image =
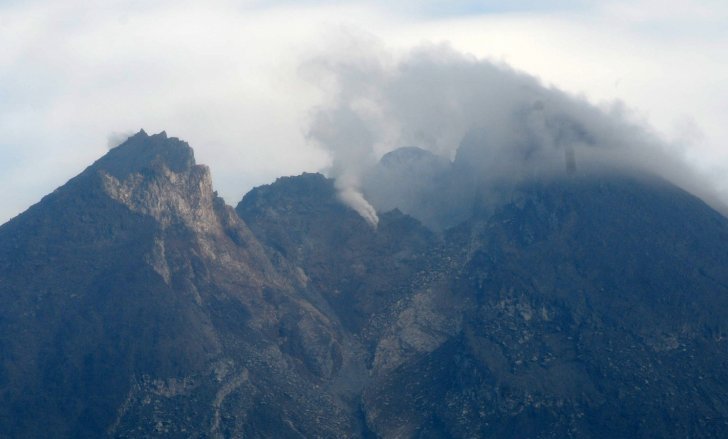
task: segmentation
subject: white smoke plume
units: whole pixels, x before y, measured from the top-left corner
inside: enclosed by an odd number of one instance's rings
[[[355,210],[375,228],[378,222],[376,210],[366,199],[361,191],[362,180],[367,171],[377,163],[376,151],[389,127],[384,119],[382,102],[378,97],[380,86],[385,80],[381,75],[386,75],[390,68],[384,64],[388,55],[379,49],[373,40],[363,40],[356,36],[343,34],[337,45],[332,45],[329,52],[310,60],[302,66],[301,71],[305,77],[320,87],[326,99],[324,103],[313,111],[307,136],[331,153],[332,163],[328,173],[333,177],[341,200]]]
[[[362,215],[372,226],[376,227],[378,219],[375,209],[369,204],[360,191],[362,178],[365,171],[371,167],[375,162],[372,146],[374,139],[374,131],[352,107],[342,106],[330,111],[322,111],[317,114],[309,132],[309,136],[316,140],[332,153],[332,162],[330,173],[334,178],[341,200]]]
[[[382,202],[389,192],[383,187],[366,189],[378,157],[401,146],[415,145],[454,162],[453,166],[477,176],[477,181],[517,180],[557,172],[572,172],[584,165],[606,166],[656,174],[699,196],[720,209],[722,204],[711,192],[708,185],[671,153],[671,146],[657,137],[618,102],[597,108],[585,100],[545,86],[536,78],[502,65],[459,53],[445,45],[424,46],[397,56],[387,50],[373,38],[361,39],[349,36],[333,50],[306,63],[301,70],[309,79],[320,85],[326,97],[324,103],[312,112],[309,136],[332,154],[332,164],[329,174],[335,178],[341,199],[375,226],[378,218],[370,200],[379,199],[375,206],[391,206],[395,201]],[[448,197],[462,195],[463,190],[448,192]]]

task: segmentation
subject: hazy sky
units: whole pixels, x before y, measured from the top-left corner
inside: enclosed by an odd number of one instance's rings
[[[199,162],[211,166],[215,187],[233,206],[250,187],[269,182],[278,176],[318,170],[330,165],[328,153],[305,139],[313,108],[326,99],[323,87],[306,74],[306,63],[346,47],[342,40],[370,41],[395,57],[415,46],[447,43],[455,50],[515,67],[539,78],[545,84],[582,96],[594,104],[605,105],[618,99],[659,136],[710,177],[718,189],[728,196],[728,81],[728,2],[720,1],[635,0],[631,1],[380,1],[358,2],[313,1],[153,0],[135,1],[33,0],[0,0],[0,188],[0,223],[21,212],[105,153],[110,140],[141,128],[151,133],[163,130],[192,144]]]

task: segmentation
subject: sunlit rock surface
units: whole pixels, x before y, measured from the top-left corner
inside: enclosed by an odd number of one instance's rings
[[[437,212],[397,202],[380,211],[376,229],[338,200],[333,182],[317,173],[285,178],[250,191],[234,209],[214,194],[208,168],[195,164],[192,148],[176,138],[140,132],[0,229],[0,437],[282,437],[725,437],[728,431],[728,221],[698,199],[657,178],[615,172],[590,175],[582,172],[519,181],[494,202],[475,191],[457,216],[432,216]],[[413,147],[385,157],[380,172],[411,172],[414,179],[423,167],[435,174],[452,172],[450,162]],[[389,199],[372,202],[377,207],[412,190],[421,198],[429,194],[412,178]]]

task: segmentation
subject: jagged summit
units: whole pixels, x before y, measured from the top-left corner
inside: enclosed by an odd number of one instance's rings
[[[134,211],[150,215],[164,225],[183,223],[189,227],[199,231],[214,228],[217,222],[213,206],[215,198],[209,168],[195,163],[193,149],[185,142],[175,137],[168,137],[165,131],[150,136],[143,129],[113,149],[84,171],[80,178],[89,177],[94,181],[100,180],[104,193]]]
[[[132,173],[139,172],[143,169],[163,165],[174,172],[181,172],[189,169],[196,164],[193,149],[185,142],[175,137],[168,137],[165,131],[150,136],[142,129],[118,146],[113,148],[104,156],[93,164],[92,168],[105,170],[115,177],[120,178]]]
[[[320,346],[308,346],[307,338],[326,338],[332,352],[337,348],[327,320],[315,308],[303,306],[295,288],[301,281],[284,260],[273,264],[243,221],[212,191],[208,167],[195,164],[190,146],[163,133],[151,136],[141,131],[11,222],[0,227],[0,401],[0,437],[221,437],[228,410],[245,411],[270,391],[313,403],[327,413],[335,411],[312,385],[299,383],[305,379],[281,369],[281,361],[295,362],[281,351],[290,348],[312,359],[303,374],[321,373],[329,362]],[[310,424],[311,436],[331,437],[342,436],[306,420],[303,406],[260,414],[270,419],[295,419],[290,425]],[[289,348],[270,338],[282,326],[306,328],[288,335]],[[263,436],[286,437],[278,425]]]
[[[726,437],[728,432],[728,329],[724,320],[728,306],[728,220],[691,195],[669,184],[610,175],[527,181],[501,193],[463,192],[449,165],[417,179],[420,165],[441,161],[423,150],[408,147],[384,157],[380,175],[415,164],[411,180],[381,187],[379,202],[418,201],[398,210],[382,211],[377,229],[339,201],[333,181],[317,173],[285,178],[250,191],[234,210],[213,194],[208,167],[195,164],[191,148],[179,139],[140,131],[38,204],[0,229],[0,437],[483,437]],[[409,216],[410,212],[441,227],[438,233]]]

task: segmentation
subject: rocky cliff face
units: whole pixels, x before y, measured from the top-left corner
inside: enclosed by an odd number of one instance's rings
[[[284,178],[249,192],[234,210],[213,193],[208,168],[195,164],[192,149],[177,139],[140,132],[0,230],[0,436],[27,437],[139,437],[720,437],[728,434],[728,326],[728,221],[697,199],[660,180],[614,173],[523,181],[495,205],[473,197],[454,227],[435,232],[397,209],[381,213],[377,229],[338,201],[332,181],[316,173]],[[388,156],[381,173],[413,165],[445,173],[447,165],[412,148]],[[412,210],[440,225],[454,219],[425,209],[419,201]]]
[[[383,215],[378,231],[364,226],[363,221],[343,208],[321,209],[334,198],[331,183],[314,174],[285,179],[250,192],[236,209],[259,237],[293,258],[313,280],[328,276],[316,286],[346,321],[361,323],[346,327],[366,351],[367,380],[362,387],[362,407],[369,431],[381,437],[716,437],[726,430],[726,347],[724,315],[728,308],[727,221],[700,201],[660,179],[611,173],[528,182],[511,189],[508,199],[497,207],[473,205],[471,218],[439,236],[428,231],[412,219],[394,211]]]
[[[208,168],[195,164],[192,151],[185,143],[162,134],[148,137],[143,131],[112,151],[61,188],[0,229],[0,351],[3,355],[0,376],[2,394],[0,434],[13,437],[44,437],[49,430],[59,437],[140,436],[217,436],[250,430],[269,437],[299,431],[307,435],[337,435],[349,428],[336,403],[316,389],[332,373],[341,355],[336,324],[306,300],[304,279],[284,262],[273,263],[243,221],[212,192]]]
[[[692,197],[663,182],[612,176],[607,179],[598,178],[525,185],[498,213],[487,218],[476,217],[449,232],[445,239],[462,253],[451,287],[454,297],[466,302],[457,333],[433,350],[402,366],[365,392],[371,425],[384,436],[495,437],[718,437],[726,431],[724,312],[728,305],[725,261],[726,221]]]

